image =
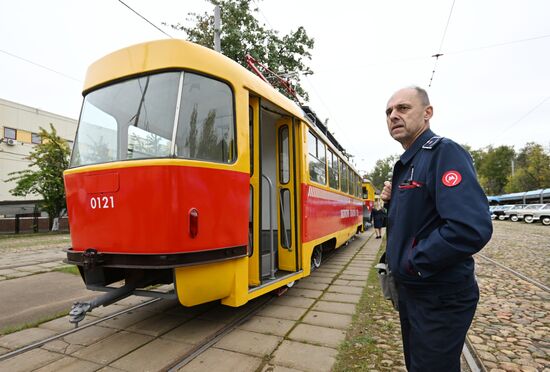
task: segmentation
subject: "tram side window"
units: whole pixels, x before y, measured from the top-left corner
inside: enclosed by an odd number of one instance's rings
[[[326,184],[326,156],[325,154],[326,148],[325,144],[321,141],[312,133],[308,130],[308,165],[310,180],[318,183],[324,185]]]
[[[347,165],[345,163],[341,162],[341,171],[342,169],[341,176],[341,191],[345,192],[346,194],[348,191],[348,183],[349,169]]]
[[[235,132],[235,127],[232,91],[228,85],[216,80],[192,73],[185,73],[182,94],[182,100],[178,122],[176,141],[176,155],[184,158],[224,163],[231,163],[236,159]]]
[[[334,189],[338,189],[339,185],[339,169],[338,158],[332,151],[327,149],[328,160],[329,180],[329,186]]]

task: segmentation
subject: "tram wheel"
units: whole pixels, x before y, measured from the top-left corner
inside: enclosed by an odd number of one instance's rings
[[[314,270],[320,267],[322,259],[322,251],[321,247],[315,247],[313,253],[312,252],[311,264],[312,270]]]
[[[550,217],[543,217],[541,220],[542,224],[548,226],[550,226]]]

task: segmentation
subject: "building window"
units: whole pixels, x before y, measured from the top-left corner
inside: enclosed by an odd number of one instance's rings
[[[36,133],[32,133],[31,140],[32,143],[35,144],[40,144],[42,143],[42,139],[40,135]]]
[[[17,130],[12,128],[4,127],[4,138],[9,139],[11,139],[16,140]]]

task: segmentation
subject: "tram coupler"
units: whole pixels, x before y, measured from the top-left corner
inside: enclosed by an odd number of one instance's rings
[[[113,289],[106,293],[89,301],[83,302],[75,302],[72,307],[69,313],[70,318],[69,319],[70,323],[75,324],[75,328],[77,328],[80,321],[82,321],[87,313],[97,307],[108,305],[125,298],[132,294],[136,288],[135,283],[128,283],[121,287]]]

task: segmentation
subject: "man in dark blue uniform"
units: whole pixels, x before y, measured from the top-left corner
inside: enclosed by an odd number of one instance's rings
[[[474,274],[474,262],[472,255],[479,251],[489,241],[492,234],[492,226],[487,199],[477,180],[471,157],[462,147],[451,140],[436,135],[429,129],[429,122],[434,112],[426,91],[418,87],[400,89],[389,99],[386,110],[387,124],[391,136],[403,145],[405,151],[395,165],[391,182],[386,182],[380,198],[389,204],[388,222],[387,263],[397,283],[399,296],[398,301],[406,366],[409,372],[432,371],[459,372],[461,351],[479,299],[479,291]]]

